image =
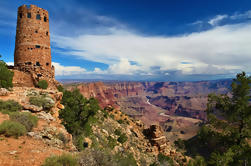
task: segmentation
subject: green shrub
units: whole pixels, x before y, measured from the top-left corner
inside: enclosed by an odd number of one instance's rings
[[[39,88],[43,89],[47,89],[48,87],[48,82],[45,80],[40,80],[37,85]]]
[[[57,90],[61,92],[64,92],[64,87],[60,85],[58,87],[57,85]]]
[[[159,166],[159,163],[158,165],[155,161],[154,163],[150,164],[150,166]]]
[[[0,88],[7,88],[7,89],[11,87],[13,87],[12,81],[13,79],[14,73],[8,69],[6,64],[2,61],[0,59]]]
[[[117,121],[118,123],[122,124],[123,123],[123,119],[122,121],[121,119]]]
[[[79,165],[76,158],[73,156],[69,154],[63,154],[60,156],[53,156],[46,158],[46,159],[43,165],[41,166],[77,166]]]
[[[85,149],[83,143],[84,145],[84,136],[82,135],[76,135],[78,136],[74,136],[73,139],[73,143],[76,147],[78,151],[81,151]]]
[[[190,160],[188,164],[188,166],[206,166],[207,164],[205,160],[202,156],[195,156],[194,160]],[[225,163],[224,162],[220,165],[224,165]]]
[[[108,148],[109,146],[112,150],[116,145],[117,143],[116,139],[115,139],[110,136],[108,136],[107,140],[108,138]]]
[[[16,113],[11,113],[10,115],[10,119],[13,121],[19,122],[20,123],[25,126],[25,127],[27,131],[31,131],[33,127],[37,126],[38,118],[30,113],[29,112],[25,113],[15,112]]]
[[[185,145],[184,141],[179,138],[178,140],[174,141],[175,146],[179,148],[180,149],[185,149]]]
[[[13,100],[4,101],[0,100],[0,112],[7,114],[11,113],[12,112],[16,112],[21,110],[22,108],[22,106],[17,102]]]
[[[120,166],[137,166],[137,163],[132,154],[125,153],[127,154],[122,156],[116,155],[114,156],[116,156],[117,164]]]
[[[122,133],[124,134],[121,134],[117,140],[119,142],[122,144],[127,141],[128,137],[127,138],[126,134]]]
[[[29,98],[29,103],[36,106],[41,107],[43,107],[44,110],[49,110],[54,106],[54,102],[51,98],[44,96],[33,96]]]
[[[120,129],[117,129],[113,132],[117,135],[120,136],[122,133]]]
[[[166,156],[161,153],[158,155],[158,160],[161,164],[174,165],[173,159],[169,158],[171,157]]]
[[[57,134],[57,138],[60,140],[65,144],[67,144],[69,141],[62,132],[61,132]]]
[[[17,138],[20,136],[21,136],[27,133],[25,126],[21,124],[18,122],[7,120],[4,121],[4,122],[0,124],[0,134],[3,134],[8,137],[13,136]]]
[[[64,126],[66,127],[67,131],[73,135],[73,137],[77,137],[81,135],[88,136],[92,135],[92,127],[91,129],[92,124],[96,123],[97,121],[97,116],[95,116],[100,108],[97,100],[93,98],[87,99],[80,93],[78,89],[74,89],[76,90],[70,91],[64,90],[64,94],[63,96],[62,103],[65,107],[65,109],[64,110],[60,110],[59,115],[61,119]]]
[[[113,161],[113,155],[108,151],[101,150],[101,148],[91,149],[88,148],[83,151],[83,152],[79,154],[79,162],[81,166],[117,166],[119,165],[114,162],[116,161]]]

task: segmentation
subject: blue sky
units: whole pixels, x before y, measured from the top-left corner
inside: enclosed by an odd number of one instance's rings
[[[13,63],[14,55],[16,16],[18,6],[25,4],[34,4],[49,11],[50,19],[51,44],[52,50],[52,59],[53,63],[56,68],[56,77],[59,79],[94,79],[117,80],[148,80],[159,81],[208,80],[234,77],[235,74],[241,71],[245,71],[250,74],[251,72],[251,0],[245,0],[133,0],[38,0],[0,0],[0,53],[6,62]]]

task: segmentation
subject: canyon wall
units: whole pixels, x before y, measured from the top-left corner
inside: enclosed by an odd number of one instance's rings
[[[147,107],[154,106],[158,107],[165,110],[165,114],[170,115],[176,115],[195,118],[198,119],[205,119],[206,115],[205,111],[207,102],[207,97],[209,93],[227,93],[229,88],[231,84],[231,80],[221,80],[219,81],[210,81],[188,82],[101,82],[81,83],[68,85],[68,89],[78,88],[83,95],[88,98],[93,97],[98,99],[101,107],[105,107],[109,105],[115,108],[119,108],[123,111],[130,115],[138,116],[142,116],[147,109]],[[139,114],[135,114],[136,111]]]

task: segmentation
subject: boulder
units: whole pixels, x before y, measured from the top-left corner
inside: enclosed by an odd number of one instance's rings
[[[4,88],[0,88],[0,96],[8,96],[9,95],[9,91],[8,90]]]
[[[24,110],[28,110],[32,112],[41,112],[43,109],[44,108],[33,105],[28,104],[24,104],[23,107]]]
[[[55,121],[55,119],[50,113],[42,112],[44,111],[40,112],[37,114],[37,116],[38,118],[43,119],[49,122],[50,121]]]
[[[60,109],[64,109],[65,108],[64,105],[63,105],[59,103],[58,105],[57,103],[57,108]]]

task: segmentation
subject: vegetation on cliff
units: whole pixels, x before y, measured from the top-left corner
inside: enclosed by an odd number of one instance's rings
[[[78,156],[79,165],[91,165],[128,166],[126,165],[136,166],[138,162],[142,165],[153,163],[158,159],[151,154],[144,153],[143,148],[147,148],[140,139],[133,134],[134,133],[137,135],[129,124],[127,116],[119,111],[115,111],[111,107],[104,110],[100,109],[97,100],[93,98],[88,99],[83,97],[78,90],[68,91],[60,87],[59,90],[64,92],[62,103],[65,107],[65,109],[61,110],[59,115],[68,132],[72,134],[75,145],[80,152]],[[144,137],[140,138],[144,140]],[[113,110],[114,114],[111,113]]]
[[[13,100],[4,101],[0,100],[0,112],[5,114],[9,114],[11,113],[20,111],[22,108],[22,106],[17,102]]]
[[[19,138],[18,137],[23,135],[26,134],[27,130],[26,130],[25,126],[18,122],[9,120],[7,120],[3,121],[0,125],[0,134],[2,134],[6,136],[7,137],[14,136],[15,138]]]
[[[38,88],[45,89],[49,88],[48,87],[48,82],[45,80],[39,80],[38,85],[37,83]]]
[[[13,136],[17,138],[22,135],[23,135],[32,130],[32,128],[36,126],[37,124],[38,118],[30,113],[28,112],[20,112],[22,107],[18,102],[12,100],[4,101],[0,100],[0,112],[4,114],[8,114],[10,118],[10,120],[7,120],[1,123],[0,126],[0,134],[2,134],[6,136]]]
[[[6,63],[4,61],[0,60],[0,88],[8,88],[6,89],[13,87],[12,81],[14,74],[13,72],[8,69]],[[1,59],[1,54],[0,57]]]
[[[185,146],[188,154],[194,156],[199,155],[203,156],[206,160],[200,158],[202,165],[222,166],[249,165],[251,164],[251,149],[250,145],[251,131],[251,118],[250,91],[251,77],[249,77],[243,72],[236,75],[236,79],[234,79],[231,87],[231,94],[218,95],[212,94],[209,95],[207,110],[208,118],[206,123],[202,127],[197,136],[185,142]],[[182,147],[182,142],[180,140],[175,143],[181,147]]]
[[[85,136],[89,136],[92,132],[91,128],[91,124],[95,122],[96,120],[95,116],[98,110],[100,109],[97,100],[93,98],[89,99],[84,98],[80,93],[79,91],[75,89],[75,90],[71,92],[72,91],[63,90],[64,94],[63,96],[62,103],[65,107],[65,109],[61,111],[60,112],[59,116],[62,120],[63,125],[66,127],[67,131],[73,135],[74,140],[75,144],[79,150],[83,149],[83,137]]]

